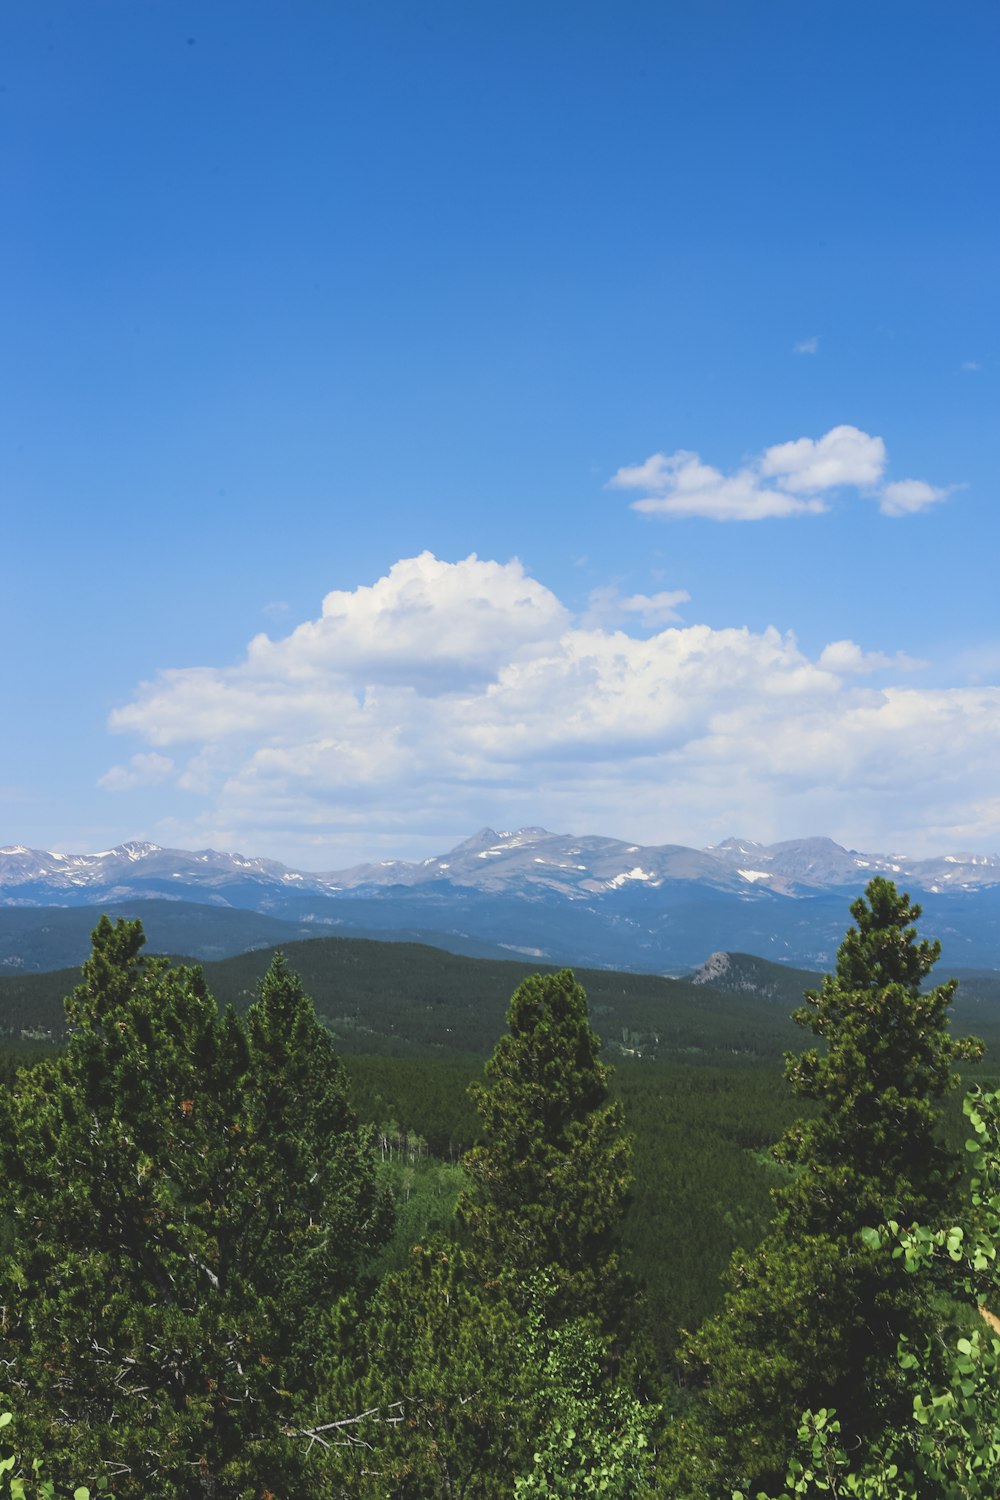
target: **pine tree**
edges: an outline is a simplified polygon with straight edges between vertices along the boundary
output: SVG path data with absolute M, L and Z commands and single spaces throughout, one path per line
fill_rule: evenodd
M 945 1351 L 932 1342 L 900 1345 L 898 1360 L 906 1395 L 912 1403 L 903 1420 L 878 1434 L 873 1443 L 844 1451 L 839 1415 L 830 1408 L 804 1412 L 789 1461 L 783 1495 L 825 1493 L 876 1500 L 928 1497 L 932 1500 L 993 1500 L 1000 1491 L 1000 1346 L 991 1308 L 1000 1305 L 1000 1269 L 996 1253 L 1000 1234 L 1000 1095 L 977 1089 L 964 1100 L 964 1111 L 974 1136 L 965 1142 L 971 1173 L 964 1192 L 965 1203 L 958 1222 L 947 1219 L 939 1226 L 886 1224 L 865 1237 L 885 1255 L 903 1259 L 909 1273 L 945 1295 L 965 1303 L 965 1320 Z
M 855 921 L 839 950 L 836 968 L 793 1017 L 826 1043 L 788 1061 L 787 1075 L 794 1091 L 818 1104 L 818 1113 L 789 1130 L 774 1154 L 793 1170 L 789 1182 L 775 1193 L 776 1213 L 770 1232 L 756 1254 L 734 1256 L 724 1307 L 702 1330 L 687 1352 L 689 1367 L 706 1382 L 700 1420 L 674 1435 L 691 1494 L 729 1493 L 737 1484 L 750 1490 L 783 1477 L 783 1453 L 803 1409 L 836 1406 L 847 1443 L 861 1442 L 899 1414 L 898 1340 L 927 1328 L 930 1313 L 921 1289 L 899 1264 L 864 1244 L 859 1232 L 890 1218 L 933 1222 L 947 1208 L 958 1177 L 957 1162 L 938 1141 L 942 1097 L 957 1081 L 950 1068 L 955 1060 L 980 1056 L 980 1043 L 950 1037 L 947 1014 L 955 982 L 924 992 L 923 984 L 940 953 L 940 944 L 918 941 L 914 925 L 921 910 L 887 880 L 875 879 L 851 909 Z
M 335 1299 L 356 1289 L 375 1250 L 387 1240 L 391 1226 L 391 1199 L 375 1182 L 372 1129 L 358 1129 L 347 1098 L 347 1080 L 330 1035 L 317 1019 L 311 1002 L 280 953 L 275 956 L 246 1019 L 248 1061 L 243 1119 L 245 1149 L 239 1186 L 244 1225 L 240 1245 L 241 1275 L 268 1299 L 285 1354 L 283 1385 L 308 1393 L 316 1360 L 323 1356 Z
M 291 1378 L 303 1380 L 320 1319 L 354 1283 L 362 1259 L 385 1237 L 386 1217 L 374 1187 L 374 1162 L 347 1109 L 341 1075 L 321 1072 L 327 1045 L 301 996 L 280 963 L 269 977 L 248 1030 L 230 1013 L 221 1018 L 199 972 L 143 959 L 141 925 L 101 918 L 79 987 L 66 1005 L 71 1035 L 65 1055 L 29 1070 L 5 1104 L 2 1158 L 15 1225 L 15 1247 L 2 1273 L 6 1317 L 0 1356 L 10 1362 L 26 1444 L 90 1480 L 110 1476 L 116 1495 L 150 1500 L 204 1492 L 222 1500 L 267 1486 L 279 1493 L 293 1480 L 304 1444 L 295 1442 Z
M 470 1089 L 484 1124 L 485 1142 L 467 1153 L 463 1162 L 474 1186 L 459 1202 L 458 1216 L 473 1250 L 489 1273 L 510 1275 L 526 1283 L 533 1273 L 551 1268 L 555 1281 L 554 1316 L 594 1315 L 607 1326 L 619 1316 L 624 1293 L 618 1258 L 618 1238 L 631 1178 L 631 1139 L 624 1134 L 622 1104 L 609 1098 L 609 1069 L 599 1060 L 600 1041 L 588 1022 L 585 993 L 567 969 L 557 974 L 533 976 L 523 982 L 510 1001 L 507 1029 L 486 1066 L 486 1083 Z
M 617 1254 L 618 1229 L 627 1199 L 631 1144 L 622 1131 L 622 1106 L 609 1098 L 608 1070 L 599 1059 L 600 1042 L 588 1023 L 585 993 L 566 972 L 527 979 L 511 998 L 507 1031 L 486 1066 L 486 1082 L 471 1089 L 483 1121 L 485 1141 L 462 1158 L 472 1186 L 458 1199 L 458 1239 L 416 1246 L 408 1268 L 387 1278 L 375 1298 L 365 1327 L 361 1377 L 353 1398 L 342 1393 L 339 1405 L 372 1411 L 358 1433 L 372 1446 L 344 1483 L 348 1493 L 427 1500 L 445 1496 L 500 1500 L 532 1466 L 535 1449 L 554 1406 L 547 1347 L 529 1336 L 539 1308 L 539 1276 L 544 1273 L 544 1325 L 551 1330 L 569 1329 L 606 1355 L 607 1342 L 595 1334 L 595 1322 L 611 1327 L 624 1299 Z
M 949 1033 L 948 1012 L 958 983 L 952 980 L 924 992 L 923 986 L 940 954 L 940 943 L 918 940 L 915 926 L 922 909 L 885 879 L 876 878 L 850 909 L 854 920 L 838 952 L 835 971 L 825 977 L 820 990 L 806 992 L 806 1003 L 792 1018 L 826 1043 L 824 1050 L 812 1048 L 790 1062 L 786 1073 L 794 1093 L 819 1103 L 820 1113 L 789 1131 L 775 1154 L 798 1173 L 780 1200 L 788 1234 L 838 1233 L 846 1223 L 875 1226 L 885 1217 L 887 1203 L 902 1222 L 934 1220 L 952 1199 L 959 1174 L 956 1160 L 938 1140 L 942 1099 L 958 1081 L 952 1070 L 953 1060 L 978 1058 L 983 1048 L 975 1039 L 955 1040 Z

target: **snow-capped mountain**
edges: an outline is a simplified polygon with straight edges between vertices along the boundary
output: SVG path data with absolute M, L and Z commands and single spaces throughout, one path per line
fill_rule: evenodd
M 750 882 L 767 881 L 775 890 L 781 885 L 828 889 L 865 883 L 877 874 L 899 882 L 910 882 L 922 890 L 937 892 L 949 889 L 971 889 L 1000 883 L 1000 856 L 959 853 L 920 859 L 909 858 L 904 854 L 864 854 L 844 848 L 826 837 L 814 837 L 766 846 L 733 837 L 707 852 L 723 858 Z
M 829 963 L 848 920 L 848 903 L 876 873 L 895 879 L 924 904 L 928 934 L 940 936 L 950 962 L 1000 968 L 1000 856 L 953 853 L 930 859 L 861 853 L 820 837 L 764 845 L 736 837 L 702 850 L 675 844 L 647 846 L 594 835 L 574 836 L 530 827 L 511 831 L 482 830 L 447 852 L 418 862 L 392 860 L 324 873 L 292 870 L 275 861 L 210 850 L 184 851 L 135 842 L 92 854 L 53 853 L 12 846 L 0 849 L 0 908 L 135 906 L 138 902 L 184 902 L 357 931 L 422 933 L 445 946 L 481 941 L 560 962 L 651 969 L 694 966 L 711 950 L 738 950 L 814 968 Z
M 0 848 L 0 905 L 70 905 L 144 897 L 204 900 L 214 904 L 249 905 L 245 897 L 255 892 L 263 905 L 284 905 L 289 895 L 339 896 L 352 891 L 449 885 L 493 893 L 519 891 L 586 901 L 627 887 L 657 890 L 672 882 L 699 883 L 715 889 L 744 893 L 756 889 L 791 897 L 847 887 L 860 889 L 873 875 L 882 874 L 929 892 L 977 889 L 1000 884 L 1000 855 L 954 854 L 916 861 L 903 855 L 862 854 L 821 836 L 766 845 L 735 837 L 701 850 L 679 845 L 643 846 L 596 835 L 572 836 L 532 827 L 501 833 L 487 827 L 444 854 L 416 862 L 389 860 L 326 873 L 296 871 L 272 860 L 210 850 L 183 851 L 135 841 L 93 854 L 64 854 L 11 846 Z
M 186 881 L 209 888 L 218 879 L 225 881 L 237 873 L 279 881 L 288 873 L 285 867 L 273 861 L 208 850 L 194 852 L 166 849 L 148 842 L 127 842 L 113 849 L 91 854 L 68 854 L 36 850 L 17 845 L 0 848 L 0 904 L 10 904 L 10 891 L 27 894 L 33 886 L 43 891 L 62 891 L 73 905 L 72 893 L 129 887 L 161 878 Z

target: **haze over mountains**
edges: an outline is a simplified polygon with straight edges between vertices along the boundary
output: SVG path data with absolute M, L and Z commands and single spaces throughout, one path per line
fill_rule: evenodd
M 134 842 L 94 854 L 64 854 L 11 846 L 0 849 L 0 905 L 5 911 L 0 963 L 18 966 L 18 934 L 35 932 L 31 958 L 20 955 L 23 967 L 44 967 L 44 942 L 38 940 L 40 908 L 135 907 L 137 903 L 185 903 L 199 908 L 197 941 L 182 949 L 199 957 L 213 920 L 205 908 L 216 909 L 218 933 L 237 911 L 294 924 L 296 938 L 312 927 L 422 938 L 466 953 L 488 947 L 554 961 L 646 969 L 694 967 L 715 949 L 737 949 L 812 968 L 829 962 L 845 926 L 848 903 L 876 873 L 905 885 L 924 904 L 926 932 L 940 936 L 951 963 L 1000 968 L 1000 856 L 957 853 L 921 860 L 849 850 L 822 836 L 767 845 L 736 837 L 704 850 L 677 845 L 643 846 L 594 835 L 571 836 L 533 827 L 504 832 L 486 828 L 448 852 L 416 863 L 391 860 L 323 874 L 289 869 L 275 861 L 209 850 L 187 851 Z M 245 923 L 238 938 L 220 944 L 231 952 L 253 944 Z M 175 920 L 171 929 L 174 952 L 186 926 Z M 279 935 L 271 927 L 259 940 L 274 942 Z M 155 907 L 149 906 L 146 926 L 155 926 Z

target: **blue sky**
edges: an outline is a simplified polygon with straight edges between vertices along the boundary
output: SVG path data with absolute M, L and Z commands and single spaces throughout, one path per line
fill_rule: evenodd
M 0 15 L 0 153 L 4 306 L 0 398 L 4 745 L 0 773 L 0 841 L 67 850 L 102 849 L 129 837 L 271 855 L 309 869 L 438 852 L 485 822 L 708 845 L 735 831 L 764 840 L 824 832 L 858 848 L 920 852 L 999 848 L 1000 612 L 997 602 L 997 9 L 994 3 L 611 3 L 184 0 L 22 0 Z

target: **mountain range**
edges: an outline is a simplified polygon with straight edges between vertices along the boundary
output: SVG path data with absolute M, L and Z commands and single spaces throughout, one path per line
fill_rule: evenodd
M 957 853 L 922 859 L 847 850 L 829 838 L 815 837 L 766 845 L 735 837 L 701 850 L 678 845 L 643 846 L 597 835 L 573 836 L 531 827 L 502 833 L 486 828 L 446 853 L 418 862 L 391 860 L 320 874 L 291 869 L 275 861 L 210 850 L 183 851 L 137 841 L 93 854 L 64 854 L 11 846 L 0 849 L 0 966 L 46 968 L 44 927 L 67 931 L 67 917 L 56 918 L 53 908 L 140 910 L 150 932 L 173 905 L 170 949 L 211 958 L 315 931 L 416 938 L 462 953 L 491 951 L 596 966 L 675 972 L 699 965 L 712 950 L 735 949 L 814 969 L 829 964 L 849 919 L 848 904 L 873 875 L 882 874 L 905 886 L 925 907 L 925 931 L 942 939 L 946 958 L 954 964 L 1000 968 L 1000 856 Z M 265 930 L 234 920 L 238 911 L 268 919 Z M 273 923 L 293 924 L 285 934 Z

